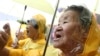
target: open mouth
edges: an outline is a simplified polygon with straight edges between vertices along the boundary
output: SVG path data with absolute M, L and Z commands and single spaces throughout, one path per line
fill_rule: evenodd
M 61 35 L 60 34 L 56 34 L 56 38 L 61 38 Z
M 27 28 L 27 33 L 28 35 L 29 31 Z
M 54 41 L 57 40 L 58 40 L 63 36 L 58 32 L 55 33 Z

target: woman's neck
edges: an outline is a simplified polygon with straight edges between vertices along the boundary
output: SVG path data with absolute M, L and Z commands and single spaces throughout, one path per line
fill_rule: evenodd
M 62 56 L 76 56 L 76 54 L 75 53 L 71 53 L 71 51 L 64 50 L 63 49 Z
M 62 53 L 62 56 L 76 56 L 80 54 L 81 52 L 82 54 L 83 48 L 81 47 L 76 47 L 72 49 L 68 48 L 63 48 L 61 49 Z
M 73 47 L 68 48 L 64 47 L 62 49 L 61 47 L 62 55 L 63 56 L 76 56 L 77 55 L 77 51 L 75 49 L 77 48 L 73 49 Z

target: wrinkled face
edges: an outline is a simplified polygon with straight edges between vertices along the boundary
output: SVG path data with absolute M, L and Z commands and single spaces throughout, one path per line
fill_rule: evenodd
M 28 23 L 27 27 L 26 30 L 27 28 L 27 33 L 28 37 L 30 37 L 32 39 L 36 39 L 38 37 L 36 37 L 38 30 L 37 32 L 37 28 L 36 30 L 31 23 Z
M 67 10 L 69 11 L 64 12 L 59 19 L 59 23 L 54 33 L 53 43 L 54 47 L 59 48 L 68 47 L 69 48 L 73 46 L 74 46 L 74 45 L 77 41 L 76 42 L 75 38 L 78 38 L 80 34 L 79 30 L 80 32 L 80 24 L 78 18 L 79 20 L 79 14 L 76 12 L 71 10 Z

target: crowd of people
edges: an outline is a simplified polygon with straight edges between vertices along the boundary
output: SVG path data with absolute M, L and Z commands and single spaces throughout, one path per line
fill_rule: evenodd
M 53 44 L 48 45 L 47 50 L 45 56 L 100 56 L 100 52 L 98 50 L 100 46 L 100 30 L 96 21 L 96 17 L 94 13 L 90 12 L 86 7 L 78 5 L 72 5 L 62 11 L 62 12 L 61 16 L 59 18 L 58 25 L 57 25 L 54 27 L 50 37 L 51 38 L 51 42 L 49 42 Z M 27 20 L 26 24 L 27 26 L 25 31 L 23 32 L 18 32 L 16 35 L 16 36 L 18 39 L 19 40 L 15 43 L 14 44 L 12 39 L 11 32 L 11 31 L 9 23 L 5 24 L 3 28 L 6 31 L 0 31 L 0 56 L 43 56 L 44 49 L 46 44 L 46 38 L 49 37 L 45 35 L 47 34 L 48 36 L 46 23 L 46 18 L 42 15 L 40 14 L 39 14 L 32 16 L 32 19 L 28 20 Z M 49 30 L 48 31 L 49 33 Z

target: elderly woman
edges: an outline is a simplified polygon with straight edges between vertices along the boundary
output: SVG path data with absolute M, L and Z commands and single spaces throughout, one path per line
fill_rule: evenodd
M 29 38 L 28 38 L 24 40 L 19 41 L 18 45 L 19 43 L 18 49 L 15 49 L 4 47 L 7 42 L 7 38 L 8 40 L 7 36 L 8 37 L 6 33 L 5 35 L 5 32 L 0 31 L 0 56 L 42 56 L 44 50 L 45 44 L 45 27 L 46 21 L 45 17 L 39 14 L 34 16 L 33 16 L 31 20 L 28 20 L 27 25 L 27 29 L 26 27 L 27 31 L 27 34 Z M 51 50 L 48 51 L 46 56 L 54 56 L 52 55 L 56 56 L 58 54 L 52 50 L 55 50 L 51 45 L 50 48 L 47 48 Z
M 97 51 L 99 46 L 100 40 L 100 31 L 98 27 L 97 28 L 97 24 L 94 18 L 95 18 L 93 14 L 86 8 L 82 6 L 73 5 L 71 6 L 64 10 L 64 11 L 59 19 L 59 22 L 57 27 L 54 33 L 53 44 L 55 48 L 59 48 L 62 52 L 60 52 L 59 56 L 97 56 L 95 55 L 100 56 L 96 54 L 99 52 Z

